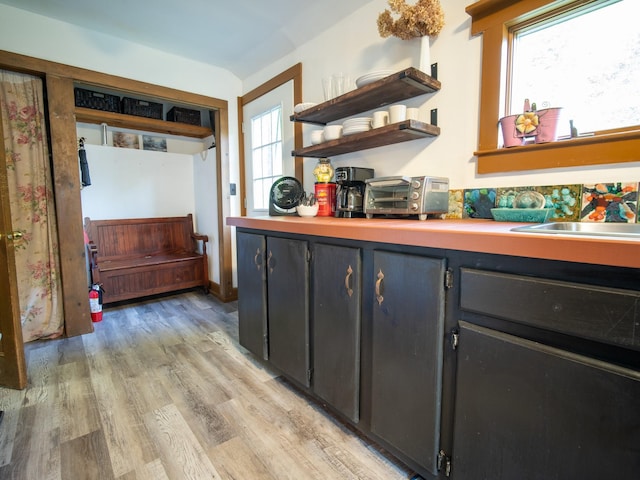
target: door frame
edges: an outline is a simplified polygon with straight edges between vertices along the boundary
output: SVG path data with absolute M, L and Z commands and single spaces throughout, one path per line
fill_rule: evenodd
M 238 135 L 239 141 L 238 150 L 239 154 L 240 204 L 240 211 L 242 216 L 246 216 L 246 193 L 247 189 L 246 180 L 244 137 L 243 125 L 244 121 L 243 107 L 249 103 L 292 80 L 293 80 L 293 104 L 295 105 L 302 102 L 302 63 L 298 63 L 237 99 L 238 120 Z M 302 124 L 297 121 L 294 125 L 294 147 L 297 151 L 302 148 Z M 294 164 L 295 177 L 303 184 L 303 157 L 294 157 Z
M 5 155 L 1 153 L 0 158 L 0 218 L 0 265 L 3 265 L 0 274 L 0 296 L 3 300 L 0 304 L 0 331 L 2 335 L 0 342 L 0 387 L 19 389 L 25 388 L 27 384 L 27 375 L 19 303 L 19 297 L 17 287 L 17 277 L 13 241 L 6 236 L 12 231 L 8 186 L 6 173 L 6 160 Z M 0 153 L 5 151 L 2 121 L 0 121 Z
M 138 81 L 0 50 L 0 68 L 40 76 L 46 80 L 51 138 L 51 153 L 54 165 L 53 177 L 59 232 L 65 232 L 59 239 L 61 263 L 61 274 L 66 337 L 94 332 L 88 307 L 84 237 L 80 190 L 80 175 L 77 161 L 77 139 L 74 94 L 73 90 L 74 82 L 172 101 L 214 111 L 216 124 L 215 136 L 216 146 L 218 229 L 219 242 L 217 256 L 220 274 L 220 283 L 211 287 L 211 292 L 223 301 L 233 301 L 237 294 L 233 288 L 230 227 L 225 225 L 230 209 L 228 190 L 229 166 L 228 101 Z

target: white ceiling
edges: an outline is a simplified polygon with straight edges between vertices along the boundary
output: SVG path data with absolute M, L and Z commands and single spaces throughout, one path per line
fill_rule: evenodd
M 344 17 L 373 0 L 128 0 L 0 0 L 0 3 L 84 27 L 160 50 L 227 69 L 242 79 L 275 61 L 317 35 Z

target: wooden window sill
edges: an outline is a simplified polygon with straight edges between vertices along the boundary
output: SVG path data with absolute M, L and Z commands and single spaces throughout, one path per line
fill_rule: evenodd
M 477 172 L 483 174 L 556 168 L 632 162 L 640 162 L 640 130 L 634 130 L 625 132 L 563 140 L 551 143 L 524 145 L 526 146 L 483 150 L 473 153 L 478 157 Z

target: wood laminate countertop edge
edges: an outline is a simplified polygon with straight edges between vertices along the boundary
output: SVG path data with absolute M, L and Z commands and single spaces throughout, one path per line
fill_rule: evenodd
M 578 235 L 548 234 L 513 232 L 512 228 L 525 225 L 521 223 L 497 222 L 490 220 L 449 220 L 429 219 L 425 221 L 402 219 L 375 218 L 371 219 L 321 217 L 305 218 L 294 216 L 266 217 L 227 217 L 227 225 L 257 230 L 403 245 L 484 253 L 632 268 L 640 268 L 640 240 Z

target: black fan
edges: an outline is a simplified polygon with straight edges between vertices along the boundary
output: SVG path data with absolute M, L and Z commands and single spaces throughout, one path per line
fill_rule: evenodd
M 304 195 L 303 185 L 294 177 L 281 177 L 273 183 L 270 191 L 269 204 L 269 216 L 296 215 L 296 211 L 295 207 L 299 205 L 301 199 Z

